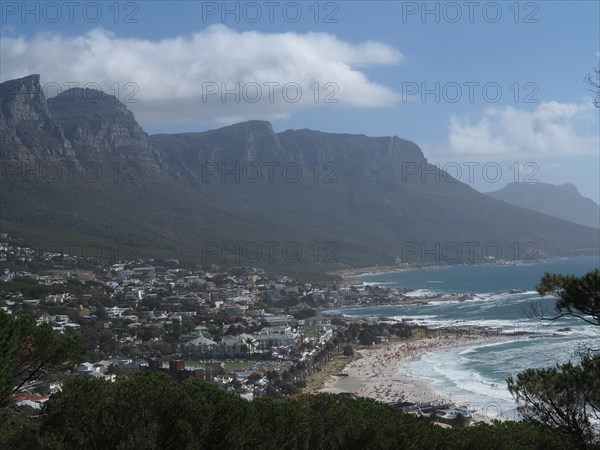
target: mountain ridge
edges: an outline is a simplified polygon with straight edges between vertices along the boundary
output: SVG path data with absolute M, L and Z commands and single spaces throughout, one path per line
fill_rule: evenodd
M 556 185 L 545 183 L 510 183 L 501 190 L 485 193 L 491 197 L 519 207 L 539 212 L 586 226 L 600 228 L 600 206 L 592 200 L 581 195 L 575 185 L 571 183 Z
M 101 101 L 84 101 L 84 90 L 66 91 L 57 99 L 40 97 L 39 113 L 31 103 L 33 98 L 22 97 L 23 106 L 3 93 L 28 89 L 39 90 L 39 77 L 3 82 L 0 127 L 2 161 L 19 161 L 22 167 L 68 161 L 75 167 L 72 177 L 53 182 L 40 175 L 33 182 L 8 163 L 2 173 L 0 224 L 2 228 L 41 242 L 77 236 L 107 246 L 130 245 L 145 255 L 175 256 L 205 263 L 240 264 L 270 267 L 290 272 L 333 272 L 341 269 L 395 264 L 401 262 L 424 264 L 469 263 L 523 258 L 526 244 L 536 247 L 530 258 L 597 253 L 600 239 L 591 229 L 497 201 L 448 176 L 429 163 L 416 143 L 394 136 L 378 137 L 307 130 L 287 130 L 276 134 L 268 121 L 251 121 L 202 132 L 147 135 L 130 111 L 114 97 L 101 97 Z M 42 138 L 13 144 L 12 138 L 34 127 Z M 283 253 L 283 249 L 296 249 L 295 256 Z M 56 145 L 48 151 L 46 140 Z M 90 98 L 102 95 L 87 91 Z M 58 144 L 69 150 L 61 153 Z M 272 256 L 275 241 L 277 257 Z M 29 158 L 18 157 L 24 151 Z

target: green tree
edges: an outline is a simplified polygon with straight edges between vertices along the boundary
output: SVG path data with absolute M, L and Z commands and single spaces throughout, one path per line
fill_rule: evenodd
M 12 317 L 0 310 L 0 413 L 10 404 L 12 394 L 20 391 L 30 381 L 47 379 L 49 375 L 67 370 L 80 361 L 83 349 L 78 337 L 70 334 L 63 335 L 53 332 L 52 328 L 46 324 L 37 327 L 34 320 L 27 316 Z
M 373 332 L 373 329 L 369 328 L 364 328 L 360 331 L 359 336 L 359 343 L 362 345 L 368 345 L 366 346 L 373 345 L 375 342 L 375 336 Z
M 552 428 L 554 432 L 569 439 L 581 448 L 592 448 L 600 444 L 600 357 L 585 356 L 580 365 L 575 365 L 571 362 L 551 368 L 543 369 L 528 369 L 518 374 L 515 381 L 511 376 L 507 381 L 509 390 L 516 399 L 519 405 L 518 409 L 521 415 L 527 420 L 544 424 Z
M 349 340 L 355 341 L 358 337 L 361 330 L 361 324 L 353 322 L 349 325 L 346 333 Z
M 303 308 L 303 309 L 296 311 L 292 312 L 293 317 L 297 320 L 302 320 L 316 316 L 316 310 L 312 308 Z
M 549 317 L 545 315 L 545 311 L 538 308 L 535 312 L 541 319 L 554 321 L 562 317 L 568 316 L 577 318 L 593 325 L 600 326 L 600 269 L 596 269 L 580 277 L 569 275 L 554 274 L 546 272 L 537 288 L 540 295 L 552 295 L 558 298 L 555 307 L 555 311 Z
M 507 379 L 508 389 L 517 401 L 520 414 L 527 420 L 547 426 L 558 435 L 568 438 L 580 448 L 591 448 L 600 445 L 600 359 L 596 349 L 588 348 L 581 352 L 583 357 L 578 365 L 572 362 L 545 369 L 528 369 L 518 374 L 516 380 L 511 377 Z M 545 273 L 537 288 L 540 295 L 552 295 L 558 297 L 551 315 L 546 315 L 544 309 L 532 307 L 532 315 L 543 320 L 555 321 L 563 317 L 575 317 L 589 324 L 600 326 L 600 271 L 596 269 L 580 277 Z
M 148 449 L 220 449 L 224 448 L 299 449 L 341 448 L 386 449 L 396 448 L 467 449 L 480 448 L 520 450 L 556 448 L 568 450 L 574 447 L 563 439 L 545 434 L 541 428 L 526 422 L 508 422 L 450 430 L 434 425 L 430 419 L 411 416 L 392 406 L 364 398 L 352 399 L 330 394 L 306 395 L 293 400 L 288 398 L 277 400 L 262 398 L 249 402 L 214 385 L 194 380 L 178 383 L 165 374 L 142 373 L 111 383 L 103 380 L 72 378 L 65 382 L 62 392 L 53 395 L 45 405 L 41 417 L 16 426 L 10 433 L 0 433 L 0 448 L 36 448 L 59 449 L 83 448 Z
M 351 357 L 354 355 L 354 351 L 351 345 L 345 345 L 343 349 L 343 355 L 347 357 Z

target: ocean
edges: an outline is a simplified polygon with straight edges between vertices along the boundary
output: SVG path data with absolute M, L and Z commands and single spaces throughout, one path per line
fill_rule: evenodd
M 563 318 L 553 323 L 534 320 L 528 316 L 532 304 L 551 310 L 556 300 L 550 296 L 542 297 L 534 290 L 545 272 L 582 275 L 600 266 L 600 257 L 594 256 L 554 260 L 518 265 L 488 265 L 422 269 L 399 272 L 361 275 L 350 277 L 371 285 L 415 289 L 408 295 L 459 294 L 470 294 L 473 298 L 460 302 L 441 301 L 423 305 L 381 306 L 339 309 L 323 312 L 327 314 L 339 313 L 349 316 L 371 316 L 413 320 L 428 327 L 483 326 L 498 328 L 500 333 L 507 335 L 507 342 L 460 347 L 440 352 L 426 354 L 418 361 L 408 363 L 412 375 L 429 381 L 435 392 L 443 397 L 477 410 L 487 416 L 516 420 L 518 417 L 514 400 L 506 388 L 506 379 L 529 367 L 538 368 L 551 366 L 577 358 L 577 349 L 600 337 L 598 328 L 573 318 Z M 531 332 L 533 336 L 520 334 L 521 330 Z M 511 289 L 523 292 L 511 293 Z

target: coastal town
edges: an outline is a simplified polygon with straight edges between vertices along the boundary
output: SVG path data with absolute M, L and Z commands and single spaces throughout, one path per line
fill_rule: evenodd
M 177 381 L 192 379 L 205 380 L 249 399 L 262 396 L 279 397 L 320 391 L 363 396 L 405 407 L 435 401 L 442 406 L 445 401 L 414 380 L 397 377 L 398 365 L 419 352 L 479 339 L 498 338 L 499 330 L 457 328 L 450 330 L 431 330 L 409 320 L 400 321 L 383 318 L 349 318 L 330 310 L 388 304 L 412 304 L 444 300 L 465 301 L 469 296 L 419 297 L 410 295 L 410 289 L 376 287 L 346 280 L 315 283 L 299 282 L 285 276 L 269 276 L 261 269 L 249 267 L 187 266 L 176 260 L 135 259 L 108 263 L 61 252 L 40 252 L 3 233 L 0 242 L 0 308 L 6 315 L 28 315 L 39 325 L 48 325 L 56 333 L 79 336 L 84 347 L 84 359 L 76 364 L 71 372 L 53 374 L 42 382 L 34 379 L 15 391 L 13 399 L 17 404 L 39 409 L 68 376 L 89 377 L 111 381 L 142 371 L 164 372 Z

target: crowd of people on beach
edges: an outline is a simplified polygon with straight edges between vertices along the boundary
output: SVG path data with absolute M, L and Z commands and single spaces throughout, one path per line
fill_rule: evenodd
M 400 378 L 398 373 L 402 365 L 409 361 L 417 360 L 424 352 L 441 350 L 443 343 L 435 340 L 423 340 L 418 342 L 395 345 L 388 345 L 375 350 L 366 352 L 363 358 L 350 364 L 346 369 L 349 375 L 362 382 L 362 386 L 355 394 L 390 403 L 402 402 L 413 396 L 403 389 L 409 390 L 412 395 L 417 387 L 414 383 L 408 383 Z M 420 396 L 426 396 L 428 391 L 419 389 Z
M 453 337 L 444 339 L 428 338 L 413 342 L 407 342 L 391 345 L 387 345 L 371 350 L 361 350 L 362 358 L 351 363 L 344 369 L 348 376 L 343 382 L 348 386 L 357 386 L 355 394 L 388 403 L 407 402 L 443 402 L 448 401 L 432 391 L 425 381 L 412 376 L 411 371 L 405 366 L 409 362 L 419 360 L 422 355 L 429 352 L 448 351 L 454 347 L 467 344 L 473 345 L 473 340 L 459 337 Z M 341 391 L 333 379 L 323 390 L 333 392 Z

